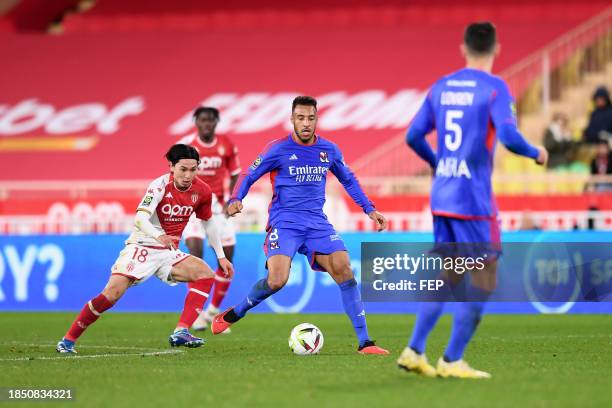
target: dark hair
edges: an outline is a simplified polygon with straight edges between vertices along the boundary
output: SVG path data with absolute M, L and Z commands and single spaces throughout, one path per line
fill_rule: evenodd
M 168 151 L 165 156 L 168 161 L 173 165 L 175 165 L 182 159 L 195 159 L 199 164 L 200 158 L 199 153 L 194 147 L 184 144 L 174 144 Z
M 213 107 L 207 107 L 201 106 L 197 108 L 196 108 L 193 113 L 193 118 L 196 119 L 198 118 L 200 114 L 205 113 L 210 113 L 215 119 L 219 120 L 220 117 L 218 109 L 217 109 Z
M 496 30 L 494 25 L 489 22 L 480 22 L 476 23 L 473 23 L 467 26 L 464 35 L 464 42 L 469 52 L 476 55 L 482 55 L 491 54 L 494 50 L 496 43 Z
M 313 106 L 316 111 L 317 107 L 317 103 L 316 101 L 313 97 L 307 96 L 298 96 L 293 100 L 292 107 L 292 112 L 294 111 L 296 106 L 298 105 Z

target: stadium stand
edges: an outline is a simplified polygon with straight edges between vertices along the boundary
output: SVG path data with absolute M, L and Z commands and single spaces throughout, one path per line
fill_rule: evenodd
M 241 0 L 222 2 L 180 1 L 139 1 L 97 0 L 95 4 L 71 1 L 49 2 L 22 0 L 0 17 L 0 51 L 4 56 L 0 113 L 0 232 L 124 231 L 144 181 L 165 171 L 160 155 L 167 146 L 192 131 L 188 114 L 200 102 L 220 106 L 222 118 L 219 130 L 230 135 L 239 147 L 243 163 L 251 162 L 265 142 L 285 134 L 290 99 L 297 93 L 312 93 L 321 103 L 319 130 L 343 147 L 346 158 L 383 211 L 393 213 L 393 230 L 423 230 L 430 225 L 424 217 L 429 181 L 426 167 L 404 146 L 404 130 L 432 80 L 461 66 L 457 44 L 447 39 L 459 38 L 466 21 L 492 19 L 499 28 L 502 52 L 496 67 L 518 97 L 521 128 L 532 141 L 540 142 L 552 111 L 566 111 L 577 128 L 587 119 L 589 99 L 595 86 L 612 78 L 612 9 L 607 1 L 531 2 L 403 1 L 383 0 L 374 7 L 368 1 L 314 0 L 306 13 L 296 5 L 270 0 L 254 3 Z M 610 193 L 581 195 L 590 180 L 588 166 L 559 172 L 547 172 L 498 151 L 495 185 L 505 229 L 520 229 L 527 210 L 539 228 L 555 229 L 587 228 L 594 216 L 596 227 L 609 229 Z M 330 203 L 344 212 L 344 229 L 369 229 L 339 195 Z M 256 213 L 241 226 L 245 229 L 257 224 L 264 214 Z M 61 36 L 42 35 L 52 24 Z M 267 193 L 265 182 L 259 184 L 263 196 Z M 587 151 L 583 162 L 591 162 Z

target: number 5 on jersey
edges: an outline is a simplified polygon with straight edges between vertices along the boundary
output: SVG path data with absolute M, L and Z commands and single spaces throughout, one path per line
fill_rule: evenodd
M 458 150 L 462 142 L 462 129 L 460 125 L 456 121 L 462 118 L 464 114 L 463 111 L 457 110 L 446 110 L 445 127 L 447 131 L 445 134 L 445 144 L 446 148 L 450 151 L 454 151 Z

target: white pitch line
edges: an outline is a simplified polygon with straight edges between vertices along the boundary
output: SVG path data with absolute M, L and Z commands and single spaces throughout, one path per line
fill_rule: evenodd
M 144 351 L 155 349 L 152 347 L 147 348 L 145 347 L 119 346 L 95 345 L 87 345 L 89 344 L 82 345 L 80 344 L 76 346 L 79 348 L 102 348 L 112 350 L 140 350 Z M 38 344 L 30 344 L 14 342 L 8 343 L 0 343 L 0 346 L 12 346 L 35 347 L 55 347 L 58 343 Z
M 162 351 L 140 353 L 109 354 L 85 355 L 72 355 L 49 357 L 44 356 L 42 357 L 24 357 L 16 358 L 0 359 L 0 361 L 24 361 L 47 360 L 57 360 L 61 359 L 66 360 L 94 358 L 111 358 L 116 357 L 139 356 L 152 356 L 165 355 L 185 353 L 183 350 L 164 350 Z

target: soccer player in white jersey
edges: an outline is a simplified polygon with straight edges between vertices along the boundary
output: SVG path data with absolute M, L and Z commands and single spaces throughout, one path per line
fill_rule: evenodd
M 180 282 L 188 282 L 190 288 L 185 301 L 184 308 L 176 328 L 169 338 L 170 346 L 201 347 L 204 340 L 191 335 L 189 331 L 209 293 L 214 275 L 212 269 L 199 258 L 184 253 L 177 249 L 181 235 L 192 213 L 202 221 L 211 245 L 217 255 L 219 264 L 228 278 L 233 275 L 233 266 L 225 257 L 221 243 L 219 229 L 212 220 L 212 191 L 208 185 L 196 177 L 200 154 L 192 147 L 182 144 L 176 144 L 170 148 L 166 155 L 171 171 L 152 182 L 137 209 L 133 230 L 111 270 L 111 276 L 102 292 L 86 303 L 66 334 L 57 345 L 56 350 L 61 353 L 76 353 L 74 345 L 83 332 L 122 297 L 129 287 L 140 284 L 154 275 L 166 284 L 175 285 Z

